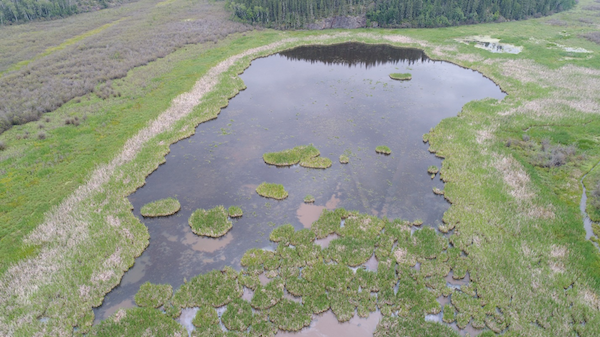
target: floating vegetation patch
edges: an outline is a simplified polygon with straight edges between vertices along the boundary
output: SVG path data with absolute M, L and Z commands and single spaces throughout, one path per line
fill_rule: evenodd
M 141 215 L 145 217 L 156 217 L 172 215 L 173 214 L 180 210 L 181 206 L 178 200 L 174 198 L 166 198 L 149 203 L 145 205 L 141 208 Z
M 323 239 L 329 235 L 334 233 L 340 228 L 341 224 L 341 220 L 346 218 L 348 216 L 348 212 L 344 208 L 339 208 L 331 211 L 324 209 L 321 214 L 318 220 L 312 224 L 311 229 L 316 235 L 318 239 Z
M 433 193 L 437 195 L 443 195 L 444 193 L 444 191 L 436 187 L 433 188 Z
M 391 149 L 387 146 L 377 146 L 376 148 L 376 152 L 382 154 L 388 155 L 391 154 Z
M 241 207 L 235 206 L 230 206 L 228 209 L 228 211 L 229 217 L 234 218 L 241 217 L 243 214 Z
M 283 185 L 279 184 L 269 183 L 263 182 L 256 188 L 256 192 L 260 195 L 267 198 L 274 198 L 272 199 L 282 200 L 288 197 L 288 192 L 285 190 Z
M 217 311 L 213 307 L 206 305 L 202 305 L 196 313 L 196 314 L 192 322 L 194 326 L 199 328 L 213 326 L 219 324 L 220 320 Z
M 359 239 L 352 237 L 345 237 L 332 240 L 328 247 L 324 251 L 325 257 L 342 264 L 348 265 L 353 267 L 358 266 L 366 262 L 373 254 L 374 241 Z
M 228 218 L 228 214 L 224 207 L 225 206 L 218 206 L 210 210 L 198 209 L 192 213 L 188 222 L 193 232 L 198 235 L 213 237 L 219 237 L 225 235 L 232 227 L 232 223 Z
M 246 331 L 252 322 L 252 309 L 249 303 L 239 298 L 237 298 L 227 305 L 227 309 L 222 316 L 222 321 L 225 326 L 228 330 L 241 331 Z
M 388 76 L 391 78 L 391 79 L 404 81 L 413 79 L 410 73 L 393 73 Z
M 108 337 L 121 336 L 153 336 L 163 337 L 179 335 L 183 336 L 188 334 L 183 326 L 168 316 L 163 314 L 158 310 L 151 308 L 133 308 L 127 310 L 121 309 L 108 319 L 103 320 L 98 325 L 94 326 L 87 336 L 104 336 Z
M 309 326 L 312 319 L 312 312 L 306 307 L 299 303 L 287 299 L 283 299 L 269 311 L 269 318 L 279 329 L 287 331 L 298 331 L 304 327 Z
M 282 245 L 288 245 L 291 239 L 291 238 L 295 231 L 294 227 L 290 224 L 286 224 L 277 228 L 272 231 L 269 237 L 271 241 L 280 243 Z
M 304 199 L 304 202 L 307 203 L 313 203 L 315 202 L 315 198 L 311 195 L 307 195 Z
M 340 155 L 339 160 L 340 163 L 343 164 L 348 164 L 349 162 L 349 157 L 345 155 Z
M 271 323 L 268 317 L 268 311 L 256 311 L 253 317 L 253 321 L 249 335 L 253 337 L 273 337 L 278 330 L 276 326 Z
M 320 169 L 325 169 L 331 167 L 332 163 L 332 162 L 329 158 L 323 157 L 317 156 L 319 157 L 314 157 L 306 159 L 303 159 L 300 163 L 301 167 Z
M 208 273 L 196 276 L 182 286 L 175 293 L 171 302 L 175 306 L 180 308 L 191 307 L 198 307 L 204 305 L 210 305 L 214 307 L 219 307 L 229 303 L 234 299 L 242 296 L 243 292 L 243 287 L 238 284 L 237 279 L 237 274 L 230 273 L 225 270 L 214 270 Z
M 275 278 L 265 286 L 259 285 L 255 291 L 250 303 L 253 308 L 261 310 L 269 309 L 275 305 L 283 298 L 284 292 L 284 283 L 283 279 L 279 278 Z
M 429 166 L 427 172 L 430 174 L 437 174 L 439 171 L 438 167 L 433 165 L 431 166 Z
M 169 300 L 173 294 L 173 290 L 171 284 L 151 284 L 150 282 L 146 282 L 140 286 L 139 290 L 136 294 L 134 298 L 136 304 L 141 307 L 146 307 L 157 308 L 161 306 Z
M 312 145 L 307 145 L 305 146 L 297 146 L 292 149 L 289 149 L 278 152 L 266 153 L 263 155 L 263 159 L 267 164 L 279 166 L 289 166 L 297 164 L 304 160 L 319 156 L 320 154 L 319 150 Z

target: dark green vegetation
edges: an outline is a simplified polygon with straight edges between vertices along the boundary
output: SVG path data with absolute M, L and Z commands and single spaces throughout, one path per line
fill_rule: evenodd
M 434 153 L 445 158 L 442 167 L 445 195 L 453 204 L 444 216 L 445 228 L 455 228 L 448 240 L 454 245 L 427 267 L 432 276 L 403 279 L 405 284 L 427 282 L 426 291 L 445 292 L 439 274 L 451 265 L 456 276 L 470 274 L 473 281 L 453 303 L 462 325 L 471 317 L 476 324 L 483 322 L 492 332 L 506 328 L 505 335 L 599 336 L 600 261 L 597 248 L 585 237 L 578 206 L 582 192 L 580 181 L 584 174 L 589 197 L 598 181 L 598 150 L 598 87 L 600 47 L 588 38 L 600 22 L 592 0 L 581 0 L 581 7 L 546 18 L 500 24 L 455 27 L 446 29 L 388 31 L 378 30 L 321 33 L 264 31 L 224 39 L 213 47 L 193 45 L 130 72 L 127 77 L 112 82 L 123 94 L 102 99 L 89 93 L 79 102 L 72 100 L 43 117 L 47 139 L 37 139 L 38 123 L 20 125 L 0 135 L 5 147 L 0 160 L 0 221 L 2 225 L 0 311 L 2 335 L 71 334 L 75 325 L 82 334 L 91 329 L 92 309 L 113 288 L 148 243 L 148 230 L 130 213 L 130 204 L 124 197 L 144 184 L 144 178 L 162 162 L 170 144 L 191 135 L 196 124 L 216 117 L 220 107 L 244 85 L 234 77 L 248 65 L 251 57 L 243 58 L 221 74 L 220 82 L 192 113 L 132 150 L 136 157 L 120 157 L 125 143 L 167 109 L 175 96 L 190 90 L 198 79 L 227 57 L 286 38 L 300 38 L 251 55 L 260 56 L 300 44 L 354 41 L 423 47 L 429 55 L 477 70 L 491 78 L 509 94 L 503 101 L 485 100 L 468 103 L 457 117 L 446 119 L 426 136 Z M 327 310 L 332 304 L 326 293 L 311 290 L 315 283 L 335 289 L 348 282 L 341 268 L 315 267 L 336 274 L 336 282 L 306 281 L 289 277 L 303 261 L 298 253 L 311 258 L 318 250 L 287 248 L 278 249 L 281 276 L 296 293 L 307 292 L 302 301 L 314 311 Z M 35 32 L 19 31 L 29 25 L 4 27 L 2 44 L 21 33 L 24 41 L 33 36 L 42 43 L 28 44 L 28 57 L 1 47 L 3 67 L 28 59 L 63 40 L 93 29 L 82 23 L 66 34 L 34 22 Z M 141 9 L 125 24 L 147 23 L 148 30 L 128 28 L 130 32 L 150 35 L 139 42 L 152 50 L 152 37 L 165 30 L 169 19 L 177 31 L 187 23 L 183 8 L 196 10 L 195 3 L 174 1 L 170 11 Z M 506 144 L 508 139 L 522 140 L 525 132 L 539 145 L 548 137 L 552 146 L 577 146 L 575 159 L 559 166 L 533 165 L 526 151 Z M 127 320 L 110 318 L 95 328 L 94 334 L 119 335 L 127 325 L 132 329 L 149 322 L 166 332 L 183 332 L 156 309 L 143 308 L 127 310 Z M 360 282 L 384 286 L 400 275 L 412 278 L 411 271 L 394 264 L 409 265 L 417 259 L 407 250 L 395 252 L 393 261 L 384 260 L 391 242 L 380 237 L 375 252 L 380 262 L 376 280 L 366 276 Z M 242 280 L 257 287 L 257 278 L 238 276 L 238 285 L 226 273 L 209 273 L 217 282 L 205 287 L 190 280 L 180 291 L 210 299 L 215 288 L 220 299 L 227 293 L 239 297 Z M 480 34 L 489 35 L 524 48 L 519 55 L 495 54 L 453 40 Z M 418 306 L 434 310 L 404 288 L 401 296 L 410 300 L 398 301 L 393 291 L 378 290 L 384 313 L 401 304 L 399 311 Z M 434 334 L 441 326 L 410 319 L 388 318 L 401 329 L 422 328 L 421 335 Z M 319 235 L 335 231 L 345 213 L 328 212 L 329 219 L 318 220 Z M 129 36 L 108 29 L 98 36 L 99 51 L 114 52 L 107 41 Z M 169 315 L 176 315 L 184 296 L 176 294 L 165 308 Z M 82 55 L 69 48 L 38 61 L 65 65 L 50 58 L 60 55 Z M 199 10 L 197 17 L 206 13 L 209 27 L 223 13 Z M 115 18 L 92 18 L 81 14 L 95 28 Z M 274 324 L 255 314 L 257 325 L 269 332 Z M 106 181 L 95 179 L 98 166 L 110 173 Z M 571 52 L 564 47 L 588 49 L 593 54 Z M 79 193 L 91 186 L 101 186 L 86 196 Z M 58 219 L 48 211 L 55 206 L 61 211 Z M 79 126 L 64 123 L 66 118 L 79 122 Z M 189 292 L 191 282 L 202 291 Z M 142 335 L 145 330 L 128 330 L 135 335 Z M 278 263 L 276 258 L 269 259 L 270 268 Z M 50 317 L 44 324 L 38 317 Z M 123 161 L 109 162 L 118 156 Z
M 387 146 L 377 146 L 376 148 L 376 152 L 379 153 L 387 155 L 391 154 L 391 149 Z
M 249 27 L 229 20 L 221 5 L 198 0 L 185 2 L 179 1 L 139 0 L 114 8 L 78 15 L 62 21 L 35 22 L 25 25 L 1 26 L 0 57 L 0 134 L 15 125 L 41 120 L 47 129 L 53 130 L 63 125 L 78 127 L 84 122 L 82 115 L 90 116 L 107 106 L 102 102 L 109 99 L 126 101 L 133 96 L 138 96 L 158 84 L 152 82 L 152 76 L 139 78 L 136 91 L 119 84 L 114 81 L 127 76 L 129 70 L 149 63 L 172 53 L 185 45 L 217 41 L 232 33 L 247 31 Z M 44 1 L 2 0 L 0 8 L 0 20 L 5 23 L 16 16 L 21 23 L 23 17 L 33 18 L 55 14 L 39 7 L 67 8 L 114 4 L 122 1 L 86 0 L 68 1 L 60 0 Z M 61 107 L 76 99 L 89 102 L 75 109 L 69 109 L 47 122 L 44 115 Z
M 304 202 L 307 203 L 313 203 L 315 202 L 315 198 L 311 195 L 307 195 L 306 197 L 305 195 Z
M 319 150 L 312 145 L 308 145 L 306 146 L 297 146 L 292 149 L 289 149 L 278 152 L 266 153 L 263 156 L 264 161 L 268 164 L 272 165 L 281 166 L 290 166 L 311 158 L 318 157 L 320 154 Z
M 146 307 L 157 308 L 165 304 L 167 300 L 171 298 L 173 291 L 171 284 L 152 284 L 147 282 L 141 285 L 139 292 L 135 294 L 135 302 L 138 306 L 142 307 Z
M 406 80 L 410 80 L 412 79 L 412 75 L 409 73 L 393 73 L 388 76 L 391 78 L 391 79 L 404 81 Z
M 229 217 L 234 218 L 241 217 L 243 214 L 243 212 L 241 208 L 237 206 L 230 206 L 228 209 L 228 213 Z
M 0 3 L 0 25 L 15 23 L 20 23 L 43 19 L 49 19 L 59 17 L 64 17 L 83 12 L 91 11 L 119 5 L 121 1 L 103 0 L 77 0 L 73 2 L 61 0 L 37 1 L 32 1 L 20 0 L 12 1 L 2 0 Z
M 285 190 L 283 185 L 279 184 L 269 183 L 263 182 L 256 188 L 256 192 L 260 195 L 267 198 L 271 198 L 275 199 L 280 200 L 286 199 L 289 193 Z
M 259 23 L 271 28 L 300 28 L 321 19 L 339 16 L 366 16 L 366 26 L 370 26 L 374 23 L 381 27 L 438 27 L 486 22 L 500 22 L 508 20 L 518 20 L 552 14 L 558 11 L 569 9 L 575 5 L 575 0 L 519 0 L 510 2 L 495 0 L 480 2 L 444 2 L 428 0 L 386 0 L 382 1 L 360 0 L 337 1 L 333 0 L 313 0 L 298 2 L 291 0 L 230 0 L 228 6 L 235 17 L 242 21 L 250 23 Z
M 142 216 L 147 217 L 155 217 L 172 215 L 173 214 L 180 210 L 181 206 L 178 200 L 174 198 L 166 198 L 149 203 L 143 206 L 140 211 Z
M 192 213 L 188 222 L 194 234 L 212 237 L 219 237 L 225 235 L 232 227 L 232 223 L 228 218 L 228 214 L 223 206 L 217 206 L 209 210 L 198 209 Z

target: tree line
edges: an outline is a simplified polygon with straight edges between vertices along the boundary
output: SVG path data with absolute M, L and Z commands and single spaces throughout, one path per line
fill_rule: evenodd
M 374 0 L 230 0 L 227 4 L 228 9 L 232 11 L 234 18 L 249 23 L 255 23 L 274 28 L 284 29 L 305 27 L 307 23 L 311 23 L 323 18 L 338 16 L 366 16 L 367 26 L 376 25 L 382 27 L 438 27 L 465 24 L 525 19 L 531 17 L 538 17 L 569 9 L 574 6 L 577 0 Z
M 36 20 L 70 16 L 74 14 L 92 9 L 106 8 L 114 0 L 0 0 L 0 25 L 16 23 L 21 23 Z

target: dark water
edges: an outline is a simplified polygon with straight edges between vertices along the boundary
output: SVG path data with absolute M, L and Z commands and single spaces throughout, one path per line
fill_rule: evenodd
M 324 47 L 303 47 L 254 61 L 241 77 L 247 86 L 215 120 L 199 125 L 195 136 L 172 145 L 165 163 L 147 178 L 147 184 L 130 196 L 135 215 L 148 227 L 151 239 L 148 248 L 125 275 L 120 285 L 107 295 L 102 306 L 95 310 L 97 320 L 104 319 L 121 307 L 132 306 L 135 293 L 143 282 L 170 283 L 175 289 L 195 275 L 228 265 L 239 268 L 240 258 L 247 249 L 254 247 L 276 247 L 267 239 L 274 226 L 290 223 L 298 229 L 310 226 L 324 208 L 342 207 L 383 217 L 411 220 L 422 219 L 426 225 L 437 227 L 449 205 L 443 198 L 432 193 L 432 187 L 444 188 L 438 176 L 432 180 L 426 171 L 429 165 L 441 166 L 441 160 L 428 152 L 421 137 L 444 118 L 456 115 L 468 101 L 490 97 L 500 99 L 505 96 L 495 84 L 478 73 L 449 63 L 431 61 L 419 50 L 357 44 L 343 44 Z M 243 207 L 244 217 L 233 221 L 233 229 L 221 239 L 199 237 L 192 233 L 187 223 L 188 217 L 197 208 L 207 209 L 218 205 Z M 324 156 L 333 160 L 333 166 L 325 170 L 297 167 L 279 168 L 264 164 L 262 153 L 282 150 L 313 143 Z M 143 219 L 138 212 L 145 203 L 167 197 L 178 197 L 183 208 L 176 215 L 155 219 Z M 283 201 L 261 198 L 254 190 L 263 181 L 283 184 L 290 195 Z M 389 73 L 410 72 L 413 80 L 404 82 L 390 80 Z M 377 145 L 388 145 L 393 153 L 389 156 L 375 154 Z M 305 205 L 302 198 L 311 193 L 316 199 L 315 205 Z M 339 164 L 339 155 L 349 152 L 350 164 Z

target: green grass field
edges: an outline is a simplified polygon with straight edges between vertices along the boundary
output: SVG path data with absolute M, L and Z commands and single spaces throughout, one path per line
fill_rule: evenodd
M 582 36 L 598 29 L 600 19 L 592 1 L 584 0 L 573 10 L 545 18 L 502 23 L 434 29 L 379 30 L 373 29 L 287 32 L 264 30 L 232 35 L 215 43 L 191 44 L 149 64 L 132 69 L 125 78 L 112 81 L 122 95 L 104 100 L 91 93 L 44 115 L 45 139 L 38 138 L 39 122 L 15 126 L 0 136 L 7 148 L 0 153 L 0 285 L 0 334 L 18 336 L 66 334 L 89 332 L 93 320 L 92 307 L 98 306 L 148 244 L 148 229 L 132 215 L 126 196 L 144 184 L 144 178 L 162 163 L 171 143 L 193 134 L 195 125 L 216 118 L 221 107 L 245 85 L 237 76 L 252 59 L 302 44 L 354 41 L 423 48 L 432 59 L 448 61 L 476 70 L 495 81 L 508 95 L 500 102 L 489 99 L 467 103 L 456 117 L 445 119 L 424 137 L 436 155 L 444 158 L 439 174 L 446 183 L 443 195 L 453 204 L 443 217 L 446 228 L 455 228 L 449 239 L 455 249 L 447 251 L 448 262 L 457 274 L 469 272 L 473 285 L 451 301 L 457 317 L 444 313 L 445 320 L 455 318 L 460 326 L 472 318 L 492 331 L 507 327 L 506 335 L 594 336 L 600 334 L 600 261 L 598 250 L 585 236 L 579 206 L 582 176 L 589 193 L 588 212 L 598 220 L 600 212 L 593 205 L 592 193 L 600 178 L 600 114 L 600 46 Z M 93 335 L 112 335 L 125 331 L 141 334 L 140 322 L 153 321 L 157 331 L 181 332 L 180 326 L 154 309 L 140 308 L 120 311 L 95 329 Z M 435 290 L 441 280 L 429 277 L 403 277 L 405 295 L 417 307 L 436 310 L 424 285 Z M 524 48 L 520 54 L 493 53 L 455 40 L 476 35 L 487 35 Z M 306 325 L 304 308 L 284 301 L 273 310 L 273 325 L 293 329 Z M 442 326 L 398 318 L 385 318 L 376 335 L 385 335 L 385 331 L 438 331 Z M 338 245 L 344 252 L 330 258 L 355 264 L 348 251 L 362 252 L 362 247 L 348 239 Z M 323 287 L 329 287 L 340 314 L 346 311 L 335 282 L 323 278 Z M 384 315 L 397 309 L 394 294 L 381 293 Z M 307 249 L 288 259 L 297 265 L 314 258 L 314 252 Z M 184 108 L 172 100 L 185 92 L 199 104 Z M 317 236 L 338 230 L 324 221 Z M 394 261 L 411 261 L 411 251 L 399 252 Z M 64 124 L 64 119 L 78 117 L 80 125 Z M 314 295 L 315 309 L 327 301 Z M 182 306 L 206 304 L 179 300 Z M 379 249 L 378 260 L 391 253 Z M 383 273 L 378 282 L 392 282 Z M 355 299 L 366 308 L 369 299 Z M 204 286 L 189 281 L 187 288 Z M 231 292 L 238 293 L 237 285 L 230 284 Z M 282 248 L 280 255 L 295 253 Z M 259 320 L 267 331 L 270 323 Z M 290 271 L 282 266 L 278 267 L 282 274 Z M 220 297 L 214 303 L 228 302 Z M 298 313 L 293 321 L 288 314 Z

